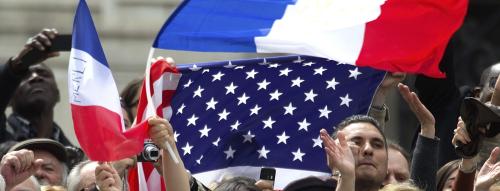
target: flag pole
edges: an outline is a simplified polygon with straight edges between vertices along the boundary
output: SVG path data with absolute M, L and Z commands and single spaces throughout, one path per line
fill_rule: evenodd
M 148 55 L 146 67 L 146 72 L 145 70 L 146 75 L 145 80 L 146 80 L 145 84 L 146 88 L 146 97 L 149 104 L 147 104 L 146 109 L 146 113 L 154 113 L 156 116 L 156 112 L 154 106 L 154 105 L 151 94 L 150 82 L 150 78 L 151 62 L 152 58 L 154 54 L 154 50 L 156 50 L 152 47 L 151 47 Z M 175 164 L 179 164 L 179 161 L 172 148 L 170 144 L 167 142 L 166 144 L 167 150 L 171 158 L 175 163 Z

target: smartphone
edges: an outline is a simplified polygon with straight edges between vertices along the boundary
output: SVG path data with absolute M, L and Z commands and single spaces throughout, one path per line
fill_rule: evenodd
M 260 175 L 260 179 L 263 180 L 268 180 L 273 182 L 274 184 L 276 171 L 274 168 L 270 168 L 264 167 L 262 169 L 261 167 Z
M 61 51 L 69 51 L 71 50 L 72 40 L 72 35 L 70 34 L 60 34 L 62 35 L 58 35 L 50 42 L 52 43 L 51 47 L 48 48 L 48 51 L 52 52 Z
M 72 38 L 71 34 L 60 34 L 62 35 L 58 35 L 53 39 L 51 41 L 52 45 L 47 50 L 43 51 L 37 50 L 39 49 L 34 49 L 28 52 L 27 54 L 22 57 L 21 62 L 24 63 L 28 64 L 36 62 L 38 60 L 46 54 L 46 52 L 66 51 L 70 51 L 71 50 Z

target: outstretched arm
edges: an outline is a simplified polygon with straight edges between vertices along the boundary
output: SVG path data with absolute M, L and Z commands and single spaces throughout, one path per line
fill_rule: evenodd
M 190 188 L 189 183 L 189 176 L 181 159 L 177 165 L 172 158 L 175 157 L 180 160 L 180 157 L 174 139 L 173 128 L 167 120 L 158 117 L 154 117 L 147 120 L 150 126 L 149 134 L 154 143 L 159 146 L 162 150 L 162 172 L 163 178 L 166 184 L 166 189 L 169 191 L 189 191 Z M 169 154 L 167 151 L 167 144 L 169 144 L 172 148 L 174 150 L 175 156 L 168 156 Z
M 432 114 L 421 102 L 417 95 L 409 90 L 408 86 L 399 83 L 398 86 L 399 92 L 419 121 L 421 126 L 421 130 L 418 137 L 411 163 L 411 179 L 421 188 L 426 188 L 426 190 L 435 190 L 435 179 L 438 163 L 437 155 L 438 149 L 438 141 L 435 137 L 435 120 Z
M 417 118 L 420 123 L 421 127 L 420 135 L 421 135 L 428 138 L 433 139 L 435 138 L 435 119 L 432 113 L 426 108 L 424 104 L 423 105 L 415 92 L 411 92 L 407 86 L 400 83 L 399 82 L 398 87 L 399 91 L 403 98 L 407 103 L 410 108 Z
M 51 46 L 51 40 L 55 38 L 58 34 L 55 29 L 43 29 L 40 33 L 28 39 L 26 43 L 19 53 L 11 58 L 9 60 L 6 64 L 0 66 L 0 87 L 2 87 L 2 91 L 0 93 L 0 109 L 3 115 L 8 103 L 19 84 L 21 79 L 28 70 L 29 66 L 42 62 L 46 59 L 52 57 L 60 55 L 58 52 L 49 52 L 43 51 Z M 35 50 L 41 53 L 34 56 L 33 57 Z M 30 57 L 33 59 L 26 59 L 26 57 Z M 30 60 L 30 62 L 26 62 Z
M 379 87 L 375 93 L 373 99 L 372 104 L 369 110 L 369 116 L 373 117 L 374 118 L 378 121 L 382 128 L 385 128 L 385 125 L 389 119 L 388 113 L 388 109 L 385 105 L 387 95 L 392 88 L 396 87 L 398 83 L 405 79 L 406 73 L 396 72 L 394 73 L 387 73 Z
M 476 170 L 476 163 L 473 158 L 466 159 L 462 158 L 458 173 L 455 180 L 453 188 L 455 188 L 455 191 L 468 191 L 473 190 Z M 468 144 L 471 140 L 466 128 L 464 121 L 459 117 L 457 127 L 454 131 L 454 135 L 452 140 L 452 144 L 456 147 L 457 143 L 460 142 L 463 144 Z

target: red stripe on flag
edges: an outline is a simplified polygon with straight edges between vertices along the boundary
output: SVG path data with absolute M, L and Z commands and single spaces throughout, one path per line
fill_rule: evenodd
M 151 74 L 150 72 L 151 78 L 151 82 L 155 82 L 156 80 L 160 79 L 163 74 L 168 72 L 169 73 L 179 73 L 177 69 L 177 68 L 170 66 L 166 60 L 162 59 L 159 60 L 152 64 L 151 69 Z
M 124 133 L 121 132 L 121 120 L 120 115 L 100 106 L 81 106 L 72 104 L 71 106 L 75 132 L 81 147 L 84 151 L 90 160 L 97 161 L 111 161 L 123 159 L 138 154 L 143 148 L 143 144 L 144 140 L 147 136 L 147 123 L 142 123 Z
M 139 98 L 139 102 L 137 108 L 136 122 L 137 121 L 141 121 L 144 119 L 144 115 L 146 110 L 147 103 L 146 92 L 145 84 L 145 80 L 144 79 L 141 88 L 141 92 Z M 151 91 L 153 91 L 152 88 Z
M 368 66 L 393 72 L 402 71 L 424 74 L 431 77 L 443 78 L 446 75 L 439 70 L 439 63 L 449 40 L 455 31 L 461 26 L 466 12 L 468 0 L 388 0 L 382 7 L 380 18 L 366 24 L 363 47 L 357 61 L 356 65 L 361 66 Z
M 163 112 L 163 108 L 165 108 L 171 105 L 171 102 L 173 97 L 175 93 L 175 90 L 163 90 L 162 95 L 162 102 L 157 108 L 157 114 L 165 118 L 166 117 L 164 113 Z
M 178 68 L 173 67 L 168 64 L 166 60 L 161 59 L 152 64 L 150 74 L 150 85 L 151 95 L 153 96 L 156 90 L 155 91 L 153 85 L 157 80 L 161 80 L 162 76 L 167 73 L 179 73 L 177 69 Z M 143 80 L 140 97 L 139 98 L 139 103 L 137 109 L 137 114 L 136 119 L 137 121 L 141 121 L 143 120 L 145 116 L 144 115 L 146 110 L 147 102 L 145 84 L 145 80 Z M 162 114 L 161 110 L 165 107 L 169 106 L 170 104 L 170 99 L 165 99 L 165 95 L 162 95 L 163 101 L 162 99 L 162 103 L 161 107 L 155 107 L 156 110 L 158 115 L 163 117 L 165 117 L 159 114 Z M 171 95 L 169 97 L 173 97 L 175 90 L 168 90 Z M 168 100 L 168 104 L 164 103 L 163 102 Z M 165 93 L 166 89 L 163 93 Z
M 129 191 L 140 191 L 139 186 L 139 179 L 138 170 L 137 166 L 134 167 L 129 169 L 128 173 Z M 154 167 L 152 163 L 142 163 L 143 168 L 145 176 L 146 181 L 148 181 L 148 180 L 152 174 Z M 166 190 L 163 178 L 161 178 L 161 182 L 156 183 L 156 184 L 161 184 L 161 191 L 166 191 Z M 155 183 L 149 182 L 147 183 L 150 184 L 155 184 Z M 149 190 L 152 191 L 154 190 Z

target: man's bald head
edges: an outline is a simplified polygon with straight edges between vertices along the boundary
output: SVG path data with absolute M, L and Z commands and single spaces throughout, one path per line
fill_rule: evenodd
M 484 103 L 490 101 L 494 90 L 495 84 L 500 73 L 500 63 L 495 63 L 497 64 L 492 65 L 484 70 L 481 76 L 479 87 L 480 88 L 480 92 L 479 97 L 480 101 Z

